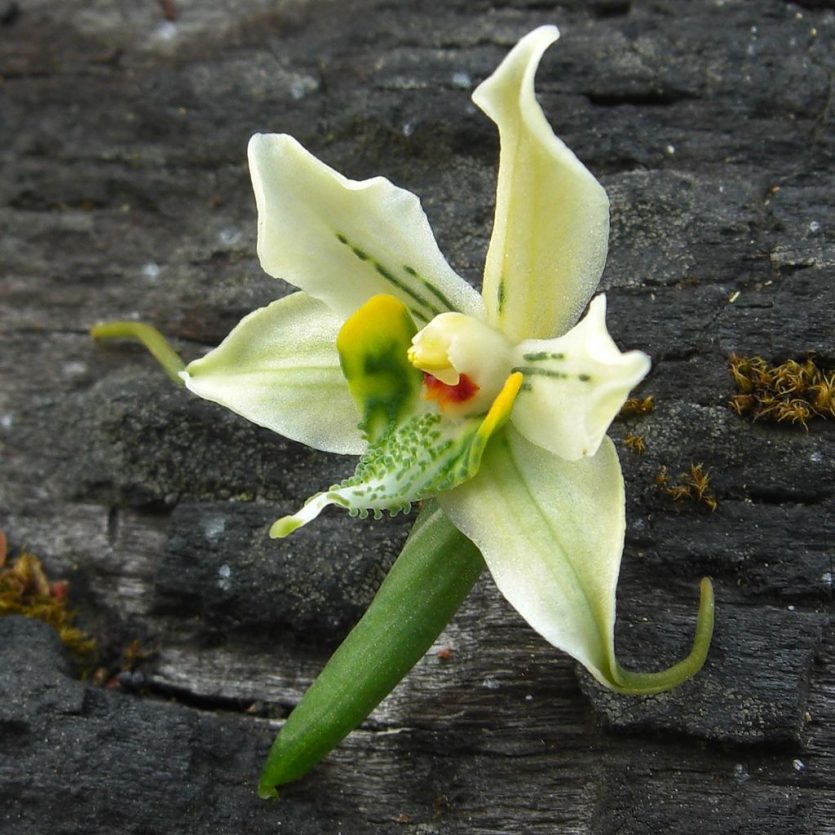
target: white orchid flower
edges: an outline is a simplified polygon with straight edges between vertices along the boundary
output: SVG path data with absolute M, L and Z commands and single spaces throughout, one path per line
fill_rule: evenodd
M 593 299 L 583 320 L 576 322 L 598 284 L 606 259 L 609 223 L 607 193 L 587 169 L 553 133 L 534 95 L 534 74 L 544 51 L 560 34 L 548 25 L 526 35 L 472 97 L 498 127 L 501 147 L 495 220 L 480 297 L 442 257 L 417 197 L 380 177 L 355 182 L 329 168 L 288 135 L 254 135 L 249 144 L 249 161 L 258 210 L 258 253 L 263 270 L 301 290 L 247 316 L 217 348 L 182 371 L 187 388 L 287 437 L 328 452 L 363 454 L 354 477 L 310 499 L 297 514 L 278 520 L 270 532 L 279 538 L 308 523 L 331 503 L 361 515 L 407 509 L 412 502 L 436 495 L 447 518 L 478 546 L 502 594 L 542 636 L 583 663 L 600 682 L 619 690 L 630 689 L 614 657 L 615 592 L 624 538 L 624 488 L 616 450 L 604 434 L 632 388 L 649 372 L 650 358 L 638 351 L 620 352 L 605 329 L 605 296 Z
M 710 583 L 704 580 L 697 638 L 690 656 L 667 671 L 642 675 L 621 669 L 614 653 L 615 594 L 625 530 L 624 486 L 616 450 L 605 433 L 632 388 L 648 374 L 650 359 L 639 351 L 620 352 L 606 330 L 604 295 L 590 301 L 605 265 L 609 230 L 608 199 L 602 186 L 553 133 L 534 95 L 534 76 L 543 52 L 560 34 L 548 25 L 526 35 L 472 97 L 498 127 L 501 147 L 495 219 L 480 295 L 452 270 L 441 254 L 416 196 L 379 177 L 355 182 L 330 169 L 288 135 L 255 135 L 249 143 L 249 160 L 258 211 L 258 253 L 263 270 L 301 290 L 247 316 L 216 349 L 179 372 L 189 389 L 291 439 L 325 451 L 362 455 L 354 476 L 311 498 L 298 512 L 275 522 L 270 533 L 279 538 L 312 521 L 329 504 L 357 514 L 405 511 L 414 502 L 436 496 L 443 515 L 479 549 L 501 592 L 534 630 L 581 662 L 602 684 L 620 692 L 651 693 L 674 686 L 701 668 L 713 628 Z M 159 357 L 166 349 L 146 341 Z M 102 325 L 97 335 L 115 335 Z

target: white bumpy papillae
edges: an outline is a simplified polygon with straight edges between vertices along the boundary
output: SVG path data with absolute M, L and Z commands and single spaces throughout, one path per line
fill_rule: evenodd
M 230 333 L 220 345 L 205 356 L 189 364 L 182 375 L 187 387 L 199 396 L 224 406 L 252 421 L 291 439 L 324 451 L 353 454 L 361 454 L 366 446 L 358 428 L 359 416 L 342 374 L 335 342 L 341 323 L 324 304 L 303 293 L 296 293 L 249 314 Z
M 564 143 L 555 136 L 534 94 L 534 76 L 543 53 L 560 35 L 555 26 L 543 26 L 521 39 L 493 74 L 474 91 L 473 101 L 497 124 L 500 136 L 500 157 L 495 220 L 485 268 L 483 292 L 489 322 L 501 327 L 514 343 L 524 338 L 549 338 L 566 332 L 576 321 L 599 282 L 606 259 L 609 227 L 608 199 L 604 189 Z
M 594 457 L 568 462 L 530 443 L 510 426 L 491 441 L 476 477 L 437 499 L 451 522 L 478 546 L 499 589 L 519 613 L 544 638 L 582 663 L 602 683 L 611 684 L 616 587 L 625 530 L 624 491 L 618 458 L 613 445 L 607 437 Z
M 446 420 L 436 413 L 428 412 L 411 416 L 391 430 L 372 446 L 359 462 L 354 476 L 311 498 L 299 512 L 278 520 L 271 529 L 271 537 L 283 537 L 313 520 L 329 505 L 339 505 L 355 515 L 365 516 L 372 511 L 377 518 L 384 510 L 394 514 L 408 510 L 413 502 L 439 494 L 470 478 L 477 472 L 489 433 L 479 432 L 486 420 L 483 415 L 454 421 Z
M 439 251 L 418 197 L 381 177 L 360 181 L 349 180 L 306 151 L 296 140 L 287 135 L 257 134 L 250 139 L 248 154 L 258 213 L 258 253 L 263 269 L 271 276 L 281 278 L 323 301 L 342 321 L 373 296 L 382 293 L 396 296 L 410 309 L 419 328 L 440 312 L 456 310 L 483 318 L 483 305 L 478 293 L 451 269 Z
M 515 404 L 511 419 L 515 427 L 530 441 L 565 459 L 572 460 L 595 454 L 608 429 L 630 392 L 646 375 L 650 368 L 650 358 L 641 351 L 621 352 L 608 333 L 605 320 L 606 306 L 605 296 L 601 295 L 593 300 L 585 317 L 565 335 L 551 340 L 525 340 L 516 347 L 516 366 L 525 376 L 525 384 Z

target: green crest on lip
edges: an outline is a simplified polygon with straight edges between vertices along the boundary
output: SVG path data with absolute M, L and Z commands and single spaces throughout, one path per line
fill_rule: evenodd
M 381 294 L 371 298 L 350 317 L 346 320 L 337 337 L 337 346 L 342 370 L 353 398 L 361 414 L 360 427 L 370 443 L 374 442 L 412 410 L 421 388 L 422 374 L 408 362 L 407 353 L 417 329 L 407 308 L 395 297 Z
M 486 414 L 452 421 L 435 412 L 411 414 L 398 424 L 392 423 L 361 457 L 354 475 L 325 492 L 315 495 L 294 515 L 282 517 L 273 524 L 269 534 L 275 538 L 284 537 L 316 518 L 326 506 L 335 505 L 345 508 L 353 515 L 364 517 L 371 511 L 378 518 L 385 509 L 393 514 L 410 510 L 411 503 L 451 489 L 473 477 L 478 471 L 489 439 L 507 420 L 522 383 L 522 375 L 514 372 L 507 380 L 501 392 Z

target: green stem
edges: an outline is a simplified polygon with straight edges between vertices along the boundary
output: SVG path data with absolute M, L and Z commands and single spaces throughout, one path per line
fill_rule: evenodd
M 367 611 L 334 654 L 293 711 L 276 738 L 263 769 L 258 788 L 259 797 L 265 798 L 277 797 L 276 787 L 300 778 L 332 749 L 354 728 L 359 725 L 426 652 L 466 597 L 484 567 L 483 559 L 474 545 L 454 528 L 433 501 L 422 512 L 402 552 L 386 577 Z
M 97 324 L 90 329 L 91 336 L 95 339 L 129 339 L 141 343 L 161 365 L 169 377 L 175 382 L 182 385 L 183 381 L 179 374 L 185 369 L 185 365 L 180 357 L 156 328 L 143 323 L 128 321 L 114 321 Z
M 677 686 L 696 674 L 705 663 L 712 637 L 714 625 L 714 597 L 712 584 L 709 578 L 702 578 L 700 585 L 700 602 L 695 633 L 691 651 L 687 657 L 665 670 L 651 673 L 638 673 L 624 669 L 615 661 L 614 680 L 618 686 L 613 687 L 617 692 L 627 695 L 647 695 L 665 691 Z

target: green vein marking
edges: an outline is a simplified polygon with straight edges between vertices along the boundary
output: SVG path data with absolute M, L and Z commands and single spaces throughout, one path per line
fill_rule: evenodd
M 546 369 L 529 366 L 522 366 L 511 369 L 515 372 L 520 372 L 526 376 L 542 376 L 552 378 L 566 379 L 570 376 L 567 373 L 558 371 L 551 369 Z
M 419 277 L 427 291 L 428 290 L 450 311 L 454 311 L 455 307 L 442 291 L 426 279 L 422 277 Z
M 578 375 L 578 379 L 583 382 L 590 382 L 592 378 L 591 377 L 591 376 L 585 373 L 581 373 Z
M 522 358 L 530 362 L 537 362 L 547 360 L 556 360 L 558 361 L 566 359 L 564 353 L 543 352 L 525 353 Z
M 497 300 L 498 312 L 500 315 L 503 311 L 504 304 L 506 299 L 505 288 L 505 281 L 503 275 L 499 281 L 497 289 Z
M 444 293 L 430 281 L 421 275 L 412 267 L 408 265 L 403 265 L 403 269 L 407 274 L 420 280 L 425 288 L 437 298 L 448 310 L 453 311 L 456 309 L 454 305 Z
M 438 315 L 442 312 L 429 302 L 413 289 L 399 279 L 377 261 L 373 261 L 374 266 L 377 273 L 403 292 L 412 298 L 419 304 L 431 311 L 434 315 Z
M 382 264 L 363 250 L 353 244 L 344 234 L 337 232 L 336 236 L 340 243 L 349 247 L 353 253 L 359 260 L 373 264 L 376 272 L 403 293 L 410 297 L 422 308 L 429 311 L 434 317 L 444 312 L 404 281 L 396 276 Z M 426 280 L 419 276 L 414 269 L 404 266 L 404 270 L 413 278 L 417 278 L 424 286 L 428 290 L 450 309 L 455 309 L 445 296 Z M 422 313 L 418 317 L 426 323 L 430 317 Z M 414 314 L 415 310 L 411 308 Z

